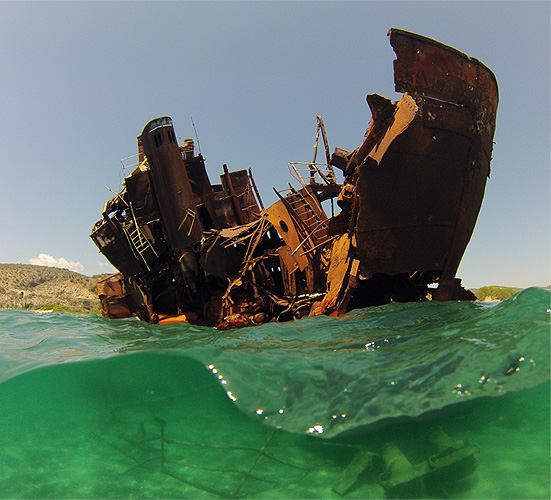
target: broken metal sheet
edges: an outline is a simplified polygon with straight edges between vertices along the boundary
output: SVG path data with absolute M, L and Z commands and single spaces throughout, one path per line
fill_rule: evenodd
M 237 273 L 241 266 L 242 262 L 242 256 L 233 245 L 225 246 L 226 240 L 216 235 L 204 241 L 200 253 L 199 263 L 207 276 L 215 276 L 224 282 L 231 276 Z
M 288 273 L 292 273 L 298 269 L 299 269 L 299 265 L 296 258 L 292 253 L 292 249 L 287 245 L 283 245 L 277 249 L 277 251 L 285 266 Z
M 269 207 L 264 211 L 268 220 L 277 231 L 288 247 L 294 250 L 303 242 L 304 238 L 299 235 L 295 224 L 287 208 L 282 200 L 280 200 Z M 295 252 L 294 257 L 301 272 L 310 264 L 308 258 L 300 252 Z
M 408 128 L 390 144 L 376 169 L 368 162 L 359 171 L 356 191 L 359 199 L 357 228 L 358 254 L 365 274 L 382 273 L 392 275 L 417 271 L 435 271 L 446 280 L 454 277 L 475 225 L 482 200 L 489 167 L 497 101 L 497 86 L 493 74 L 478 61 L 442 44 L 421 36 L 393 29 L 389 33 L 391 43 L 397 55 L 395 66 L 396 91 L 405 91 L 415 99 L 418 110 Z
M 390 127 L 379 142 L 377 143 L 368 156 L 377 162 L 378 164 L 396 137 L 406 130 L 406 129 L 415 117 L 418 108 L 413 98 L 406 93 L 397 104 L 396 110 L 394 114 L 393 121 Z
M 127 293 L 125 289 L 124 282 L 120 273 L 115 273 L 103 279 L 97 283 L 97 291 L 98 295 L 124 297 Z
M 159 219 L 160 215 L 151 182 L 151 175 L 149 170 L 142 171 L 138 170 L 125 179 L 125 183 L 128 199 L 134 213 L 135 217 L 139 219 L 144 218 L 146 223 L 152 220 Z
M 97 283 L 97 291 L 101 306 L 102 315 L 111 319 L 124 318 L 132 314 L 131 308 L 125 300 L 128 294 L 125 284 L 124 277 L 121 273 L 116 273 L 106 277 Z
M 133 250 L 123 227 L 118 219 L 114 216 L 105 215 L 103 219 L 97 223 L 90 236 L 98 248 L 102 253 L 113 265 L 116 268 L 126 276 L 131 276 L 143 271 L 144 267 L 143 262 L 136 259 Z
M 321 303 L 321 314 L 329 314 L 337 310 L 341 300 L 345 291 L 351 259 L 350 256 L 351 238 L 347 232 L 333 242 L 331 252 L 329 268 L 327 274 L 327 285 L 328 291 Z
M 219 234 L 221 238 L 228 240 L 235 240 L 239 238 L 246 233 L 252 231 L 255 227 L 259 225 L 260 221 L 259 219 L 256 220 L 244 225 L 221 229 Z
M 223 187 L 229 190 L 232 198 L 235 202 L 236 209 L 243 224 L 256 220 L 260 217 L 260 210 L 254 196 L 250 178 L 247 170 L 237 170 L 239 171 L 229 172 L 221 177 Z
M 472 107 L 480 107 L 484 109 L 491 126 L 495 126 L 495 113 L 498 103 L 497 81 L 493 73 L 481 62 L 453 48 L 423 36 L 397 29 L 391 28 L 388 34 L 392 46 L 397 56 L 394 62 L 395 91 L 434 97 L 441 100 Z

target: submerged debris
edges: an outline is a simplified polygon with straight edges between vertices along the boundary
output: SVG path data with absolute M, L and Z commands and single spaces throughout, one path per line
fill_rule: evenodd
M 289 445 L 282 432 L 275 429 L 267 430 L 264 442 L 257 447 L 243 444 L 213 443 L 198 441 L 196 436 L 175 438 L 170 435 L 170 426 L 166 420 L 157 417 L 139 422 L 137 434 L 127 434 L 132 428 L 127 420 L 110 428 L 94 432 L 97 438 L 128 460 L 132 465 L 124 474 L 133 473 L 140 469 L 154 473 L 165 474 L 186 487 L 193 493 L 205 492 L 216 498 L 239 498 L 261 493 L 290 483 L 300 483 L 315 469 L 315 465 L 303 463 L 295 458 L 287 458 L 284 453 L 285 449 Z M 318 448 L 340 449 L 339 445 L 333 446 L 320 442 Z M 324 463 L 323 458 L 317 457 L 317 467 Z M 150 424 L 161 424 L 160 433 L 153 429 L 157 426 Z M 169 428 L 168 435 L 165 437 L 165 425 Z M 122 434 L 118 432 L 121 428 L 125 430 Z
M 459 444 L 454 441 L 445 433 L 441 427 L 435 427 L 426 440 L 436 453 L 424 461 L 413 466 L 402 451 L 393 443 L 386 443 L 378 455 L 365 449 L 360 449 L 351 462 L 343 471 L 333 486 L 333 491 L 342 496 L 353 493 L 367 481 L 365 473 L 374 472 L 371 477 L 378 477 L 377 483 L 384 489 L 386 498 L 427 498 L 439 493 L 440 498 L 447 487 L 453 489 L 454 485 L 475 471 L 477 464 L 477 456 L 480 450 L 477 446 L 466 442 Z
M 477 446 L 468 442 L 457 444 L 438 426 L 427 439 L 435 448 L 437 453 L 429 457 L 426 461 L 413 465 L 409 461 L 395 445 L 389 444 L 384 447 L 381 454 L 385 469 L 380 481 L 388 496 L 393 498 L 410 497 L 423 498 L 431 491 L 438 490 L 442 491 L 470 474 L 476 469 L 477 463 L 476 455 L 481 451 Z
M 378 456 L 374 453 L 364 449 L 360 449 L 349 464 L 343 471 L 337 480 L 334 484 L 332 490 L 342 496 L 353 490 L 361 481 L 360 476 L 367 471 L 370 471 L 374 466 L 374 461 Z
M 427 440 L 431 456 L 414 466 L 395 443 L 385 443 L 378 453 L 362 445 L 353 445 L 338 441 L 314 439 L 287 433 L 275 428 L 263 429 L 261 437 L 244 439 L 218 435 L 203 441 L 197 438 L 202 435 L 178 422 L 171 423 L 157 416 L 136 415 L 115 409 L 116 421 L 94 432 L 96 437 L 116 452 L 112 458 L 115 463 L 120 455 L 127 459 L 124 475 L 142 470 L 166 475 L 186 487 L 186 492 L 205 492 L 219 498 L 240 498 L 262 494 L 272 490 L 278 491 L 324 478 L 318 487 L 326 483 L 339 497 L 360 498 L 368 491 L 368 498 L 441 498 L 457 488 L 462 481 L 476 470 L 479 447 L 466 441 L 456 443 L 438 426 L 428 433 Z
M 97 284 L 103 315 L 110 318 L 136 316 L 145 321 L 163 323 L 184 321 L 227 329 L 322 314 L 335 316 L 356 308 L 389 302 L 426 300 L 428 293 L 436 300 L 474 300 L 474 296 L 462 288 L 455 274 L 476 222 L 489 172 L 498 96 L 496 77 L 482 63 L 436 41 L 393 28 L 388 35 L 398 58 L 394 62 L 396 90 L 405 94 L 397 103 L 376 94 L 366 96 L 372 115 L 363 144 L 351 153 L 337 147 L 331 157 L 322 118 L 318 117 L 316 148 L 321 133 L 325 151 L 325 162 L 295 163 L 289 163 L 289 171 L 298 184 L 276 192 L 279 201 L 264 209 L 251 170 L 230 171 L 224 164 L 219 184 L 211 184 L 202 155 L 196 154 L 193 141 L 189 139 L 179 146 L 170 117 L 157 118 L 147 124 L 138 139 L 138 164 L 125 179 L 123 189 L 109 201 L 90 235 L 102 254 L 120 271 Z M 328 217 L 321 204 L 326 200 L 335 200 L 341 211 Z M 344 181 L 339 184 L 333 167 L 342 171 Z M 427 287 L 438 282 L 436 291 Z

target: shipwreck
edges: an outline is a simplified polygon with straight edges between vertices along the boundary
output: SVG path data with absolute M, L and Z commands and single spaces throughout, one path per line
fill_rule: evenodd
M 494 73 L 479 61 L 429 38 L 392 28 L 387 35 L 397 56 L 394 62 L 395 90 L 404 94 L 397 103 L 374 93 L 366 97 L 372 116 L 362 144 L 352 152 L 337 148 L 330 154 L 323 121 L 319 116 L 316 143 L 323 141 L 326 160 L 288 164 L 294 185 L 276 191 L 278 201 L 265 209 L 250 170 L 229 171 L 225 164 L 218 184 L 211 184 L 202 154 L 196 152 L 193 139 L 178 143 L 171 118 L 161 117 L 148 122 L 138 139 L 138 162 L 125 179 L 121 191 L 108 201 L 90 236 L 101 252 L 119 272 L 100 281 L 97 290 L 105 318 L 137 317 L 152 324 L 182 321 L 225 329 L 323 314 L 337 316 L 353 309 L 395 301 L 450 300 L 474 300 L 474 296 L 462 287 L 456 273 L 475 226 L 489 175 L 499 91 Z M 329 216 L 323 208 L 327 199 L 335 209 Z M 341 170 L 343 182 L 337 182 L 336 169 Z

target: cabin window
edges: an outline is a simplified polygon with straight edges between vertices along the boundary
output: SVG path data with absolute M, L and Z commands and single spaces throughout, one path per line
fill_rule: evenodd
M 163 127 L 167 125 L 172 125 L 172 120 L 168 117 L 162 117 L 164 118 L 159 118 L 150 122 L 150 132 L 160 127 Z
M 285 232 L 287 232 L 290 230 L 285 222 L 286 221 L 280 220 L 279 224 L 281 229 Z

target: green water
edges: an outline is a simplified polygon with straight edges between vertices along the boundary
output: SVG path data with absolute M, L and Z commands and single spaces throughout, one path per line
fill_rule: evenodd
M 498 305 L 455 303 L 396 304 L 354 312 L 338 319 L 314 318 L 298 322 L 225 332 L 186 325 L 154 326 L 131 320 L 108 321 L 101 318 L 0 310 L 0 498 L 398 498 L 550 498 L 550 292 L 531 288 Z M 385 464 L 380 458 L 387 443 L 394 443 L 413 466 L 437 455 L 426 440 L 437 425 L 459 446 L 476 445 L 476 464 L 466 472 L 457 465 L 394 489 L 385 488 Z M 366 451 L 376 454 L 371 469 L 363 470 L 343 492 L 343 475 L 353 460 Z

